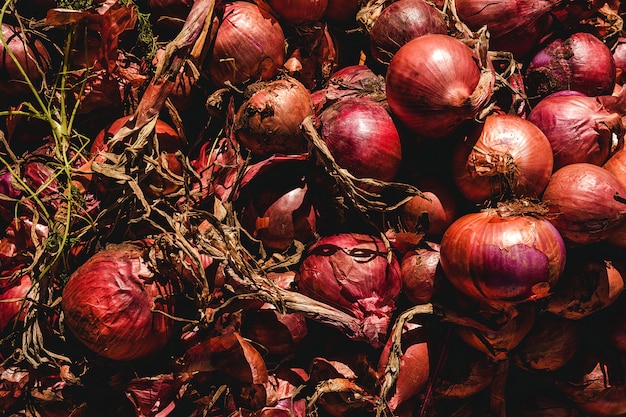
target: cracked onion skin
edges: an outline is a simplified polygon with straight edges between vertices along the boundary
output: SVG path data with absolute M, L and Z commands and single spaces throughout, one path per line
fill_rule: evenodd
M 546 219 L 539 216 L 529 215 L 504 209 L 491 208 L 474 213 L 469 213 L 457 219 L 446 231 L 441 239 L 440 254 L 441 266 L 448 280 L 461 292 L 474 299 L 490 302 L 514 304 L 547 297 L 557 282 L 565 267 L 566 251 L 563 239 L 555 227 Z
M 139 359 L 155 353 L 162 349 L 174 334 L 177 328 L 176 322 L 168 316 L 174 314 L 175 296 L 179 291 L 178 286 L 172 280 L 155 275 L 144 260 L 145 247 L 129 242 L 110 246 L 94 255 L 73 272 L 63 290 L 61 305 L 65 322 L 69 330 L 81 343 L 94 352 L 106 358 L 118 361 L 129 361 Z

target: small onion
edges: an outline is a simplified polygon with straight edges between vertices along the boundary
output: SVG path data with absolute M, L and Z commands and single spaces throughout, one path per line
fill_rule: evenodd
M 384 65 L 388 65 L 394 55 L 400 47 L 409 41 L 420 36 L 433 33 L 447 34 L 447 27 L 442 13 L 426 0 L 398 0 L 384 8 L 370 29 L 369 35 L 371 52 L 374 59 Z
M 32 281 L 29 275 L 23 275 L 12 285 L 3 285 L 0 289 L 0 306 L 3 306 L 0 310 L 0 332 L 3 332 L 11 323 L 18 322 L 23 322 L 31 303 L 28 299 L 32 288 Z
M 390 263 L 387 259 L 389 253 L 380 237 L 356 233 L 341 233 L 334 235 L 323 237 L 309 248 L 300 265 L 296 279 L 297 288 L 301 293 L 340 309 L 361 320 L 364 332 L 369 338 L 368 342 L 377 348 L 384 344 L 391 316 L 396 306 L 396 300 L 401 290 L 401 271 L 399 262 L 393 254 Z
M 351 98 L 339 101 L 325 109 L 319 116 L 321 127 L 320 135 L 337 163 L 357 178 L 372 178 L 384 181 L 391 181 L 399 171 L 402 155 L 402 147 L 399 133 L 393 119 L 383 105 L 367 98 Z
M 528 96 L 535 99 L 545 97 L 554 92 L 564 90 L 572 90 L 579 91 L 589 96 L 609 95 L 613 93 L 616 77 L 616 68 L 613 56 L 607 45 L 594 35 L 586 32 L 576 32 L 567 37 L 555 39 L 534 55 L 525 71 L 526 84 Z
M 238 140 L 255 155 L 265 157 L 278 153 L 301 153 L 307 150 L 307 142 L 301 130 L 300 126 L 305 118 L 314 114 L 313 104 L 310 93 L 301 82 L 291 77 L 286 77 L 253 86 L 253 92 L 250 96 L 239 108 L 235 117 L 234 131 Z
M 402 291 L 408 300 L 416 305 L 428 303 L 436 293 L 443 290 L 442 286 L 445 280 L 445 276 L 440 266 L 440 257 L 439 253 L 440 247 L 438 243 L 426 241 L 404 255 L 401 260 Z
M 564 166 L 553 173 L 542 197 L 542 201 L 550 208 L 551 214 L 550 219 L 568 245 L 571 246 L 595 243 L 605 240 L 617 227 L 626 220 L 626 190 L 616 177 L 607 170 L 599 166 L 587 163 L 575 163 Z
M 623 143 L 625 129 L 622 119 L 623 109 L 619 112 L 606 107 L 599 98 L 582 95 L 558 94 L 556 93 L 540 100 L 533 108 L 528 116 L 528 120 L 540 128 L 549 140 L 554 156 L 554 171 L 567 164 L 585 162 L 600 165 L 604 164 L 607 160 Z
M 498 114 L 490 114 L 476 132 L 460 141 L 453 151 L 451 172 L 457 187 L 468 201 L 476 203 L 507 198 L 536 198 L 542 193 L 552 175 L 553 157 L 549 141 L 541 130 L 532 123 L 516 115 Z
M 451 36 L 443 34 L 427 34 L 414 39 L 402 46 L 396 53 L 389 64 L 386 75 L 386 86 L 387 100 L 392 113 L 407 127 L 419 135 L 429 138 L 442 138 L 454 132 L 463 122 L 473 119 L 486 105 L 492 95 L 495 76 L 493 71 L 480 65 L 473 50 L 461 41 Z
M 65 323 L 70 332 L 89 349 L 109 359 L 123 361 L 139 359 L 155 353 L 162 349 L 173 336 L 177 328 L 176 322 L 165 314 L 174 315 L 175 297 L 179 291 L 177 283 L 154 274 L 144 259 L 144 249 L 141 245 L 128 242 L 111 246 L 95 254 L 82 265 L 74 271 L 63 289 L 61 304 Z
M 440 251 L 440 262 L 446 277 L 460 291 L 473 298 L 480 300 L 491 300 L 517 303 L 547 297 L 559 278 L 565 266 L 566 250 L 562 237 L 554 227 L 546 218 L 524 214 L 523 209 L 517 212 L 513 206 L 504 204 L 500 209 L 486 209 L 476 213 L 470 213 L 460 217 L 448 228 L 442 237 Z
M 221 17 L 213 45 L 212 52 L 208 58 L 208 68 L 212 82 L 218 87 L 224 86 L 227 81 L 237 85 L 251 81 L 266 80 L 273 78 L 283 64 L 285 51 L 285 37 L 281 26 L 273 16 L 253 3 L 239 0 L 226 2 L 220 5 Z

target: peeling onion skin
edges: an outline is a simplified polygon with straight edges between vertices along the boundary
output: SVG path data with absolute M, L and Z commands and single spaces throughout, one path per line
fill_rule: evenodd
M 175 301 L 174 296 L 178 291 L 174 283 L 154 275 L 143 260 L 144 253 L 140 246 L 130 243 L 116 244 L 94 255 L 75 271 L 70 277 L 63 290 L 61 305 L 67 327 L 73 335 L 89 349 L 106 358 L 118 361 L 129 361 L 142 358 L 157 352 L 165 346 L 177 329 L 176 322 L 165 315 L 151 310 L 155 309 L 173 315 Z
M 481 68 L 476 58 L 474 51 L 461 41 L 446 34 L 427 34 L 409 41 L 396 52 L 388 67 L 386 75 L 386 88 L 387 100 L 392 113 L 409 129 L 420 136 L 433 139 L 443 138 L 455 132 L 463 122 L 473 119 L 492 96 L 495 77 L 493 71 Z
M 493 301 L 509 303 L 518 303 L 547 297 L 558 280 L 565 267 L 566 251 L 564 241 L 554 226 L 546 219 L 529 215 L 502 215 L 495 209 L 486 209 L 480 212 L 466 214 L 455 221 L 446 231 L 442 239 L 440 249 L 440 263 L 447 278 L 459 291 L 472 298 L 488 302 Z
M 211 54 L 208 58 L 208 68 L 211 80 L 217 87 L 221 87 L 230 82 L 235 85 L 262 80 L 268 80 L 274 77 L 282 66 L 285 58 L 285 35 L 280 25 L 276 19 L 253 3 L 245 1 L 230 1 L 223 4 L 223 18 L 219 24 Z

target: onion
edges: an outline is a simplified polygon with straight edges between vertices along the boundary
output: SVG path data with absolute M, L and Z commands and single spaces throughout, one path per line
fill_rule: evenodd
M 550 142 L 554 156 L 554 171 L 567 164 L 585 162 L 597 165 L 603 165 L 608 159 L 622 144 L 625 130 L 622 119 L 623 109 L 617 111 L 606 107 L 600 99 L 583 95 L 556 94 L 544 98 L 537 103 L 528 115 L 528 119 L 542 130 Z
M 328 0 L 268 0 L 267 2 L 274 12 L 278 15 L 280 20 L 287 24 L 293 26 L 308 23 L 316 22 L 321 19 L 325 12 L 328 4 Z
M 586 32 L 576 32 L 564 38 L 558 38 L 549 43 L 533 56 L 525 71 L 526 84 L 528 96 L 536 99 L 545 97 L 554 92 L 564 90 L 577 90 L 589 96 L 611 95 L 613 91 L 616 77 L 616 68 L 613 56 L 607 45 L 595 36 Z
M 612 52 L 616 67 L 616 82 L 619 84 L 623 84 L 626 79 L 626 37 L 619 37 L 616 42 L 614 48 L 613 46 Z
M 379 103 L 366 98 L 352 98 L 339 101 L 325 109 L 320 115 L 321 128 L 320 135 L 337 163 L 357 178 L 372 178 L 384 181 L 391 181 L 399 171 L 402 155 L 402 148 L 400 136 L 394 121 L 384 107 Z
M 256 310 L 247 310 L 243 315 L 241 332 L 243 336 L 257 343 L 267 350 L 268 354 L 273 355 L 286 355 L 295 353 L 302 343 L 307 334 L 307 328 L 305 316 L 297 313 L 282 313 L 277 310 L 275 306 L 266 303 Z
M 578 326 L 572 321 L 549 313 L 545 313 L 537 317 L 531 329 L 510 355 L 513 361 L 519 368 L 532 372 L 553 371 L 565 366 L 574 356 L 577 351 L 579 339 Z
M 397 371 L 395 383 L 388 397 L 388 408 L 393 412 L 401 405 L 421 392 L 426 385 L 430 374 L 429 336 L 426 328 L 418 324 L 412 323 L 406 323 L 402 329 L 400 341 L 390 337 L 383 347 L 378 362 L 378 373 L 382 382 L 386 376 L 386 370 L 389 364 L 390 354 L 394 347 L 394 343 L 398 344 L 401 351 L 399 362 L 396 366 Z
M 417 195 L 411 198 L 402 206 L 401 211 L 400 218 L 403 225 L 408 231 L 422 233 L 431 238 L 440 238 L 452 222 L 459 216 L 461 209 L 459 198 L 453 187 L 437 177 L 423 177 L 417 180 L 415 184 L 419 190 L 423 193 L 424 197 Z
M 477 130 L 458 143 L 453 151 L 451 172 L 458 189 L 469 201 L 476 203 L 511 198 L 536 198 L 543 192 L 552 174 L 553 158 L 550 144 L 544 133 L 532 123 L 518 116 L 502 114 L 490 114 Z
M 396 305 L 396 300 L 401 290 L 401 270 L 398 260 L 392 254 L 391 261 L 387 260 L 388 253 L 383 242 L 379 237 L 356 233 L 341 233 L 334 235 L 323 237 L 309 248 L 300 265 L 296 279 L 297 288 L 301 293 L 342 310 L 361 320 L 364 332 L 369 338 L 368 342 L 375 348 L 384 344 L 391 317 Z
M 43 42 L 29 32 L 22 32 L 20 27 L 2 22 L 2 35 L 3 41 L 0 45 L 0 93 L 9 98 L 18 98 L 23 95 L 31 93 L 30 87 L 26 84 L 22 70 L 35 89 L 39 89 L 51 65 L 51 57 Z M 15 56 L 15 60 L 10 55 L 8 51 Z M 4 47 L 5 42 L 9 51 Z
M 402 292 L 409 301 L 417 305 L 430 302 L 433 295 L 443 290 L 442 286 L 446 278 L 440 266 L 440 244 L 433 242 L 424 241 L 419 246 L 408 252 L 402 257 L 401 262 Z
M 612 232 L 616 228 L 626 220 L 626 206 L 625 202 L 626 190 L 613 174 L 601 167 L 587 163 L 575 163 L 564 166 L 553 173 L 542 197 L 543 202 L 549 206 L 552 214 L 549 218 L 569 246 L 580 245 L 599 242 L 606 239 Z
M 414 39 L 405 44 L 396 52 L 387 69 L 386 80 L 387 101 L 392 112 L 404 125 L 419 135 L 428 138 L 441 138 L 451 134 L 465 121 L 473 119 L 484 108 L 491 97 L 495 80 L 494 72 L 478 63 L 477 58 L 473 50 L 461 41 L 446 34 L 427 34 Z
M 360 0 L 328 0 L 328 4 L 323 17 L 330 22 L 344 22 L 349 21 L 355 19 L 357 11 L 359 10 L 360 4 Z
M 28 299 L 32 288 L 32 281 L 29 275 L 23 275 L 12 285 L 6 285 L 2 284 L 0 288 L 0 317 L 0 332 L 3 332 L 11 323 L 18 322 L 23 322 L 31 303 Z
M 519 210 L 512 204 L 504 204 L 498 209 L 486 209 L 476 213 L 470 213 L 460 217 L 448 228 L 442 237 L 440 251 L 440 262 L 446 277 L 460 292 L 478 300 L 510 302 L 515 303 L 547 297 L 559 278 L 565 267 L 566 250 L 563 240 L 558 232 L 548 219 L 538 216 L 533 216 L 531 211 L 524 214 L 524 209 Z
M 177 328 L 176 322 L 165 314 L 174 315 L 175 296 L 179 291 L 177 283 L 154 274 L 144 259 L 146 249 L 137 244 L 129 242 L 111 246 L 95 254 L 73 272 L 63 289 L 61 304 L 65 323 L 70 332 L 89 349 L 102 356 L 117 361 L 128 361 L 142 358 L 160 351 L 173 336 Z
M 253 86 L 251 95 L 239 108 L 235 117 L 234 131 L 237 139 L 255 155 L 265 157 L 278 153 L 288 154 L 306 152 L 308 143 L 299 127 L 305 118 L 314 114 L 313 104 L 310 93 L 301 82 L 291 77 L 285 77 L 280 79 Z
M 527 335 L 533 326 L 536 319 L 535 310 L 531 304 L 520 304 L 515 310 L 515 314 L 510 318 L 493 330 L 473 328 L 466 326 L 455 326 L 456 332 L 460 339 L 475 349 L 485 354 L 494 361 L 501 361 L 509 358 L 511 351 L 517 347 Z
M 373 24 L 369 32 L 370 46 L 372 57 L 378 62 L 384 65 L 388 65 L 394 55 L 400 47 L 409 41 L 420 36 L 433 33 L 448 34 L 447 26 L 442 13 L 431 4 L 423 0 L 398 0 L 385 7 Z
M 285 37 L 281 26 L 270 14 L 253 3 L 245 1 L 230 1 L 220 5 L 216 14 L 221 15 L 211 54 L 208 58 L 208 68 L 213 84 L 218 87 L 224 86 L 226 82 L 238 85 L 252 81 L 265 80 L 273 78 L 283 64 L 285 51 Z
M 565 269 L 548 302 L 546 309 L 556 315 L 572 320 L 578 320 L 593 314 L 615 303 L 624 290 L 623 262 L 619 259 L 619 255 L 611 255 L 606 248 L 601 245 L 597 247 L 584 246 L 567 250 L 570 255 Z
M 562 4 L 564 0 L 501 0 L 496 2 L 489 0 L 455 0 L 456 10 L 461 21 L 466 24 L 473 30 L 477 30 L 486 25 L 491 37 L 490 42 L 490 49 L 495 50 L 512 52 L 520 61 L 537 46 L 544 35 L 548 34 L 553 20 L 551 13 Z

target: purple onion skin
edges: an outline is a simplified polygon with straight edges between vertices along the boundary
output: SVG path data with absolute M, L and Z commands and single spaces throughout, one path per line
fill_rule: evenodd
M 565 38 L 556 39 L 549 43 L 532 57 L 525 73 L 528 96 L 533 99 L 539 99 L 557 91 L 568 90 L 575 90 L 590 96 L 611 95 L 614 89 L 616 78 L 616 65 L 612 53 L 606 44 L 592 34 L 584 32 L 576 32 Z

